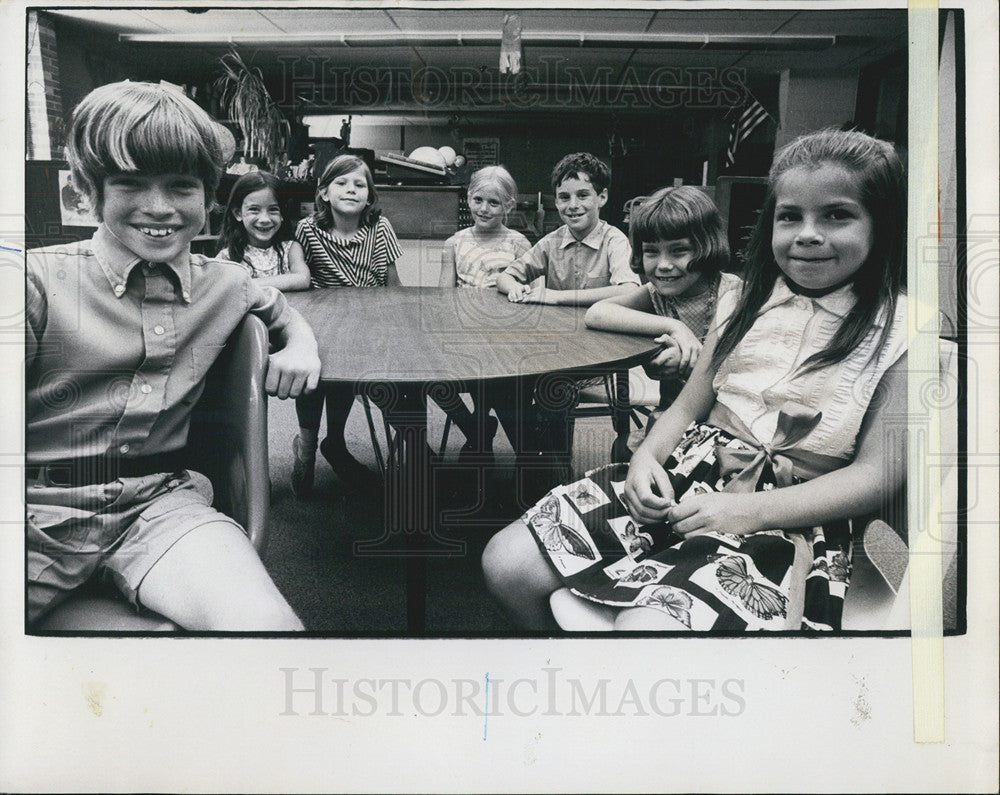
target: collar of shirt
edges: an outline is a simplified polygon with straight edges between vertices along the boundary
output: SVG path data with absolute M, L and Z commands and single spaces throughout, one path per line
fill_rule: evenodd
M 565 248 L 574 243 L 578 242 L 591 248 L 596 250 L 600 248 L 607 222 L 598 219 L 598 222 L 587 236 L 582 240 L 577 240 L 571 232 L 568 226 L 563 225 L 562 230 L 562 240 L 559 246 L 561 248 Z
M 102 223 L 93 236 L 91 243 L 93 254 L 105 275 L 115 296 L 121 298 L 125 293 L 125 287 L 131 271 L 143 261 L 121 243 Z M 191 266 L 189 249 L 185 249 L 172 261 L 164 262 L 176 275 L 180 283 L 183 301 L 189 304 L 191 300 Z
M 853 291 L 853 285 L 848 284 L 826 295 L 808 299 L 817 307 L 839 318 L 845 318 L 855 304 L 857 299 Z M 769 309 L 792 300 L 799 296 L 788 285 L 783 277 L 779 277 L 776 281 L 774 289 L 771 295 L 761 308 L 761 313 Z M 878 313 L 874 324 L 879 327 L 883 326 L 886 320 L 884 311 Z

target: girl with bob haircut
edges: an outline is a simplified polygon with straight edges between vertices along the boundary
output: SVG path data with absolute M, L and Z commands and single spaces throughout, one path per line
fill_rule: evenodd
M 584 319 L 588 326 L 604 330 L 652 336 L 662 348 L 645 366 L 647 374 L 660 382 L 660 399 L 647 424 L 646 433 L 677 396 L 695 363 L 714 316 L 719 296 L 740 286 L 740 278 L 723 270 L 729 266 L 730 255 L 727 236 L 715 204 L 703 191 L 691 186 L 661 189 L 632 207 L 629 222 L 629 233 L 632 249 L 631 268 L 645 278 L 646 283 L 625 295 L 611 297 L 591 306 Z
M 563 585 L 595 603 L 613 629 L 740 632 L 766 630 L 839 631 L 851 570 L 852 519 L 880 510 L 905 481 L 905 447 L 891 443 L 884 426 L 906 412 L 905 186 L 901 163 L 891 145 L 856 131 L 820 131 L 793 141 L 777 154 L 769 174 L 767 198 L 749 244 L 744 289 L 724 294 L 703 351 L 684 388 L 633 455 L 630 464 L 593 471 L 578 482 L 554 490 L 522 518 L 492 538 L 483 555 L 487 585 L 520 622 L 535 629 L 553 625 L 547 597 Z

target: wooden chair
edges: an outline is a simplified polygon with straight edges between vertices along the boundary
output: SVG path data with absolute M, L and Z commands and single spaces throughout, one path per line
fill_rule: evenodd
M 853 542 L 851 583 L 845 600 L 842 627 L 846 631 L 904 630 L 909 628 L 909 610 L 905 505 L 906 487 L 890 501 L 882 515 L 862 520 L 862 528 Z M 942 453 L 942 531 L 943 625 L 945 630 L 955 628 L 957 620 L 958 547 L 957 542 L 957 401 L 951 400 L 941 407 Z M 576 596 L 567 588 L 560 588 L 550 596 L 550 606 L 557 622 L 563 630 L 598 632 L 613 630 L 615 610 Z M 940 343 L 940 362 L 944 394 L 952 393 L 958 384 L 956 343 L 942 339 Z
M 233 333 L 209 373 L 206 388 L 194 411 L 187 450 L 190 460 L 189 467 L 210 477 L 214 490 L 216 507 L 240 523 L 258 552 L 262 553 L 266 545 L 270 502 L 267 437 L 267 397 L 264 391 L 264 378 L 268 352 L 267 332 L 262 320 L 248 315 Z M 95 583 L 82 588 L 32 627 L 31 631 L 163 632 L 180 630 L 177 626 L 162 616 L 147 610 L 136 611 L 116 590 Z

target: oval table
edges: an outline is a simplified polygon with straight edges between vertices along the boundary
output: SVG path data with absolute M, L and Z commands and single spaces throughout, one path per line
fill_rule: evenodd
M 304 316 L 317 337 L 322 365 L 321 381 L 351 383 L 378 406 L 395 433 L 395 456 L 387 469 L 384 530 L 380 538 L 355 544 L 355 554 L 407 556 L 407 634 L 423 635 L 427 556 L 461 554 L 464 544 L 438 536 L 432 515 L 430 459 L 427 443 L 426 400 L 471 390 L 478 382 L 556 374 L 567 380 L 631 367 L 645 360 L 656 347 L 650 338 L 591 330 L 584 325 L 585 308 L 513 303 L 493 290 L 391 287 L 318 289 L 286 295 L 290 304 Z

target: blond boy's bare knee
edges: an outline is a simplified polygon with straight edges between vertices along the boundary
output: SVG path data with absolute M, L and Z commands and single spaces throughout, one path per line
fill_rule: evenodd
M 140 586 L 138 596 L 143 605 L 170 618 L 186 629 L 215 631 L 266 632 L 301 631 L 304 626 L 271 579 L 257 553 L 239 527 L 230 521 L 213 521 L 200 526 L 177 541 L 148 572 Z

